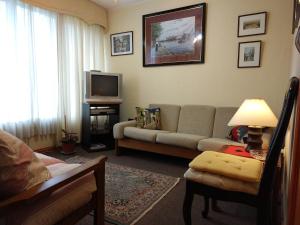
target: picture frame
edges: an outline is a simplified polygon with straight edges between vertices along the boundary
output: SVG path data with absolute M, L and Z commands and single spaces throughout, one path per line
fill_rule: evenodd
M 300 0 L 294 0 L 294 4 L 293 17 L 293 25 L 292 32 L 294 35 L 294 33 L 297 28 L 299 24 L 300 14 Z
M 133 54 L 133 31 L 127 31 L 129 32 L 124 32 L 111 34 L 111 56 L 113 56 L 128 55 Z
M 204 63 L 205 43 L 205 31 L 206 9 L 206 3 L 199 4 L 183 7 L 169 10 L 143 15 L 143 67 L 189 64 Z
M 300 53 L 300 28 L 299 26 L 296 36 L 295 41 L 295 45 L 299 53 Z
M 260 41 L 252 41 L 250 42 L 241 42 L 239 43 L 238 54 L 238 68 L 247 68 L 260 67 L 261 63 L 261 46 L 262 42 Z
M 242 15 L 238 16 L 238 32 L 237 36 L 239 37 L 252 36 L 257 35 L 261 35 L 266 34 L 266 28 L 267 16 L 267 12 L 260 12 L 258 13 Z

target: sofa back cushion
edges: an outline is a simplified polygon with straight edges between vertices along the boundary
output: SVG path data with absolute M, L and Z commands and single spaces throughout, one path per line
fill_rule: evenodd
M 181 108 L 179 119 L 179 122 L 177 132 L 181 133 L 194 134 L 204 136 L 211 137 L 213 132 L 213 128 L 215 112 L 215 107 L 211 106 L 199 105 L 186 105 Z
M 232 128 L 227 125 L 230 120 L 238 109 L 237 107 L 217 107 L 216 110 L 214 125 L 213 132 L 213 137 L 218 138 L 224 138 L 228 136 L 231 129 Z
M 161 126 L 161 130 L 176 132 L 178 124 L 178 120 L 181 107 L 182 106 L 177 105 L 163 104 L 150 104 L 149 107 L 152 108 L 160 108 L 160 114 Z

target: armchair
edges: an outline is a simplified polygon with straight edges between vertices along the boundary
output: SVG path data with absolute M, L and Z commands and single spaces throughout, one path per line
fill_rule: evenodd
M 106 157 L 101 156 L 82 165 L 74 164 L 67 164 L 59 160 L 54 164 L 49 164 L 47 167 L 51 174 L 51 167 L 53 171 L 52 178 L 40 184 L 34 186 L 26 190 L 7 199 L 0 201 L 0 223 L 13 225 L 14 224 L 32 225 L 37 224 L 49 225 L 54 224 L 64 224 L 62 225 L 74 224 L 94 209 L 94 225 L 104 225 L 104 189 L 105 167 Z
M 236 174 L 236 180 L 231 176 L 227 176 L 220 173 L 208 171 L 194 171 L 190 168 L 185 174 L 186 182 L 186 190 L 183 208 L 183 216 L 186 225 L 191 225 L 191 208 L 194 194 L 199 194 L 203 196 L 205 201 L 205 208 L 202 214 L 203 217 L 207 217 L 209 209 L 209 199 L 238 202 L 247 204 L 256 207 L 257 211 L 257 225 L 269 225 L 273 224 L 271 220 L 272 198 L 272 193 L 274 190 L 275 173 L 277 164 L 284 141 L 285 136 L 289 123 L 295 100 L 297 99 L 299 84 L 298 78 L 293 77 L 291 80 L 289 88 L 285 97 L 282 110 L 279 121 L 271 141 L 268 153 L 266 158 L 265 165 L 259 164 L 259 162 L 250 165 L 246 163 L 245 159 L 241 157 L 228 155 L 226 159 L 225 163 L 230 163 L 230 157 L 234 161 L 232 165 L 238 170 L 241 170 Z M 257 172 L 262 168 L 262 173 L 258 172 L 257 181 L 247 182 L 243 179 L 240 179 L 244 170 L 245 177 L 247 171 L 253 171 L 254 166 Z M 216 157 L 221 157 L 223 156 L 210 154 L 211 155 L 209 161 L 205 160 L 213 165 L 217 161 Z M 205 157 L 204 155 L 197 156 L 198 160 Z

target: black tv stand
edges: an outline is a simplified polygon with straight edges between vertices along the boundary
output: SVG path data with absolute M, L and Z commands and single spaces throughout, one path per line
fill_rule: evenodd
M 91 103 L 82 103 L 82 138 L 81 142 L 84 149 L 90 152 L 110 149 L 114 149 L 113 126 L 119 122 L 120 106 L 119 104 L 113 104 Z

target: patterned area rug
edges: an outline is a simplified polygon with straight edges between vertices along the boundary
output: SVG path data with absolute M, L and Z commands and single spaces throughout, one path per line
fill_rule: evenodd
M 179 178 L 172 177 L 152 172 L 114 164 L 110 163 L 106 163 L 106 173 L 105 177 L 106 181 L 105 194 L 105 214 L 107 222 L 119 225 L 133 225 L 149 211 L 153 208 L 153 206 L 161 200 L 168 192 L 172 190 L 179 181 Z M 84 163 L 90 159 L 79 156 L 75 156 L 64 161 L 71 163 Z

